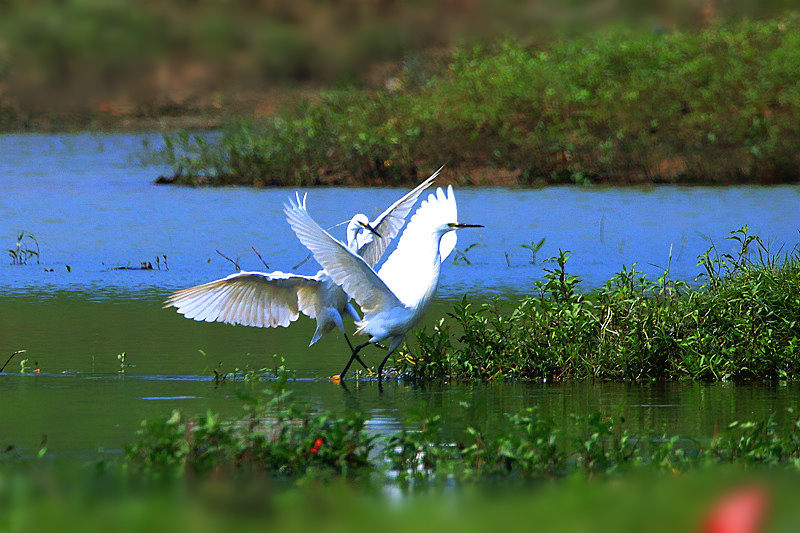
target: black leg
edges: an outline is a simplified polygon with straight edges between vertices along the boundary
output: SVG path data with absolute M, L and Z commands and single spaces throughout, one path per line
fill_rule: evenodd
M 360 357 L 356 353 L 355 357 L 356 361 L 357 361 L 363 366 L 365 370 L 369 370 L 367 366 Z M 344 339 L 345 337 L 347 343 L 351 350 L 351 352 L 355 352 L 355 349 L 352 344 L 349 338 L 345 333 L 344 335 Z
M 378 378 L 379 384 L 382 379 L 382 374 L 384 366 L 388 360 L 391 354 L 389 351 L 381 363 L 378 369 Z
M 367 342 L 358 346 L 354 349 L 350 359 L 340 374 L 340 380 L 343 380 L 348 370 L 354 359 L 358 358 L 358 352 L 362 349 L 370 344 L 370 342 Z

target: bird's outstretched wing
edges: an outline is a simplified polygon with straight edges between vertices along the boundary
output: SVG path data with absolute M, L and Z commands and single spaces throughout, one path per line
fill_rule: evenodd
M 406 218 L 419 197 L 434 181 L 443 168 L 442 166 L 423 182 L 394 203 L 370 223 L 380 236 L 368 232 L 369 241 L 359 248 L 359 254 L 363 257 L 367 264 L 374 268 L 380 260 L 393 238 L 398 234 L 405 223 Z
M 301 200 L 298 195 L 296 201 L 291 199 L 284 209 L 289 224 L 303 245 L 308 248 L 333 281 L 342 287 L 347 294 L 357 302 L 365 314 L 384 308 L 402 305 L 370 266 L 359 256 L 351 251 L 342 243 L 334 238 L 317 224 L 308 214 L 305 204 L 305 197 Z
M 214 321 L 256 327 L 285 327 L 298 318 L 300 311 L 314 319 L 317 310 L 312 306 L 316 299 L 302 296 L 318 289 L 320 282 L 316 277 L 302 276 L 280 272 L 267 273 L 255 272 L 240 272 L 219 280 L 174 292 L 165 302 L 165 307 L 174 307 L 187 318 L 199 321 L 214 322 Z
M 457 208 L 453 188 L 449 186 L 446 193 L 439 187 L 421 203 L 407 225 L 399 241 L 396 249 L 389 257 L 379 271 L 379 276 L 400 300 L 410 306 L 418 301 L 430 287 L 431 279 L 431 267 L 429 263 L 418 261 L 419 251 L 429 245 L 436 227 L 457 221 Z M 442 260 L 447 257 L 455 246 L 457 240 L 454 231 L 444 235 L 439 243 L 439 252 Z

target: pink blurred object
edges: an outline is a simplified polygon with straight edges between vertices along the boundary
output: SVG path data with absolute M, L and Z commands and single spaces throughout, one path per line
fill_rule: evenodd
M 768 501 L 768 495 L 766 489 L 761 486 L 748 486 L 727 494 L 714 505 L 704 521 L 702 529 L 702 533 L 757 533 L 762 531 L 763 521 Z

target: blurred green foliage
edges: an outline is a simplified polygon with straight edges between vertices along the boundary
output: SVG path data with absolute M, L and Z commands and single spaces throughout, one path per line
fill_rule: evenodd
M 411 65 L 396 79 L 398 87 L 380 90 L 351 89 L 323 92 L 317 100 L 267 122 L 232 122 L 212 147 L 186 134 L 174 136 L 161 156 L 173 165 L 178 183 L 205 184 L 303 185 L 384 183 L 393 185 L 415 183 L 420 177 L 419 167 L 434 168 L 444 161 L 468 183 L 480 182 L 469 176 L 474 169 L 512 169 L 518 184 L 611 182 L 615 183 L 670 182 L 693 183 L 772 182 L 796 180 L 800 166 L 797 150 L 800 115 L 800 90 L 795 78 L 800 69 L 800 14 L 793 12 L 765 21 L 718 22 L 698 31 L 652 31 L 616 25 L 580 36 L 566 36 L 539 47 L 515 39 L 501 40 L 491 45 L 456 48 L 445 71 L 417 83 Z
M 773 417 L 753 422 L 734 421 L 710 438 L 665 434 L 656 430 L 632 432 L 625 428 L 625 420 L 597 413 L 573 417 L 572 423 L 561 427 L 532 407 L 507 415 L 505 422 L 470 426 L 462 429 L 446 428 L 440 416 L 405 419 L 402 429 L 378 435 L 366 429 L 362 412 L 338 416 L 305 406 L 286 391 L 269 391 L 264 395 L 250 399 L 244 416 L 225 419 L 211 412 L 185 419 L 177 410 L 169 416 L 143 421 L 138 437 L 118 460 L 106 456 L 95 463 L 95 473 L 101 481 L 141 487 L 162 487 L 189 482 L 215 481 L 264 483 L 283 489 L 344 480 L 365 487 L 393 486 L 407 492 L 424 491 L 432 487 L 509 484 L 524 486 L 547 480 L 583 478 L 609 478 L 636 471 L 667 474 L 731 464 L 794 472 L 800 467 L 800 418 L 791 409 L 783 426 Z M 30 458 L 10 448 L 0 455 L 0 473 L 47 466 L 47 450 L 43 441 L 41 452 Z
M 792 411 L 785 427 L 771 418 L 756 422 L 733 422 L 709 439 L 627 431 L 624 419 L 595 414 L 574 419 L 574 423 L 561 428 L 532 408 L 508 414 L 505 429 L 470 427 L 458 432 L 445 431 L 440 417 L 405 420 L 403 429 L 378 437 L 365 429 L 361 413 L 337 417 L 301 405 L 277 388 L 262 398 L 248 399 L 244 417 L 225 419 L 211 413 L 184 419 L 180 414 L 144 421 L 139 436 L 122 458 L 104 453 L 84 464 L 60 462 L 41 452 L 30 457 L 10 446 L 0 456 L 0 529 L 12 531 L 179 531 L 262 530 L 266 524 L 280 531 L 374 530 L 375 521 L 385 521 L 384 529 L 423 531 L 449 529 L 484 531 L 489 525 L 529 532 L 532 521 L 557 531 L 695 531 L 721 500 L 744 489 L 764 500 L 770 527 L 792 531 L 797 523 L 797 477 L 800 464 L 800 422 Z
M 412 352 L 397 357 L 397 369 L 411 378 L 457 380 L 517 379 L 556 381 L 593 378 L 628 381 L 672 380 L 731 381 L 795 379 L 800 375 L 800 254 L 797 248 L 785 254 L 770 253 L 766 245 L 744 227 L 729 236 L 738 249 L 733 253 L 722 253 L 714 245 L 697 259 L 702 268 L 700 288 L 670 278 L 669 269 L 653 281 L 633 267 L 622 269 L 600 289 L 589 294 L 579 290 L 580 277 L 567 272 L 568 251 L 550 260 L 543 279 L 531 287 L 533 294 L 515 305 L 498 301 L 477 305 L 465 299 L 431 331 L 417 331 L 417 345 Z
M 373 468 L 369 459 L 375 438 L 366 434 L 363 415 L 355 413 L 339 419 L 328 413 L 320 413 L 298 403 L 287 401 L 289 394 L 285 392 L 247 398 L 249 415 L 242 421 L 227 421 L 210 412 L 185 421 L 177 410 L 168 418 L 143 421 L 139 440 L 126 449 L 126 469 L 147 479 L 158 480 L 218 476 L 288 479 L 337 476 L 356 477 Z

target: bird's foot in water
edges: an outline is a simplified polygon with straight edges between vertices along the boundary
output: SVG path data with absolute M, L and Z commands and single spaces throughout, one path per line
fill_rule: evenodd
M 357 380 L 362 377 L 369 379 L 377 378 L 377 373 L 375 369 L 370 367 L 363 370 L 358 370 L 354 372 L 354 379 Z M 341 374 L 337 374 L 330 377 L 329 381 L 333 383 L 341 383 L 342 379 Z

